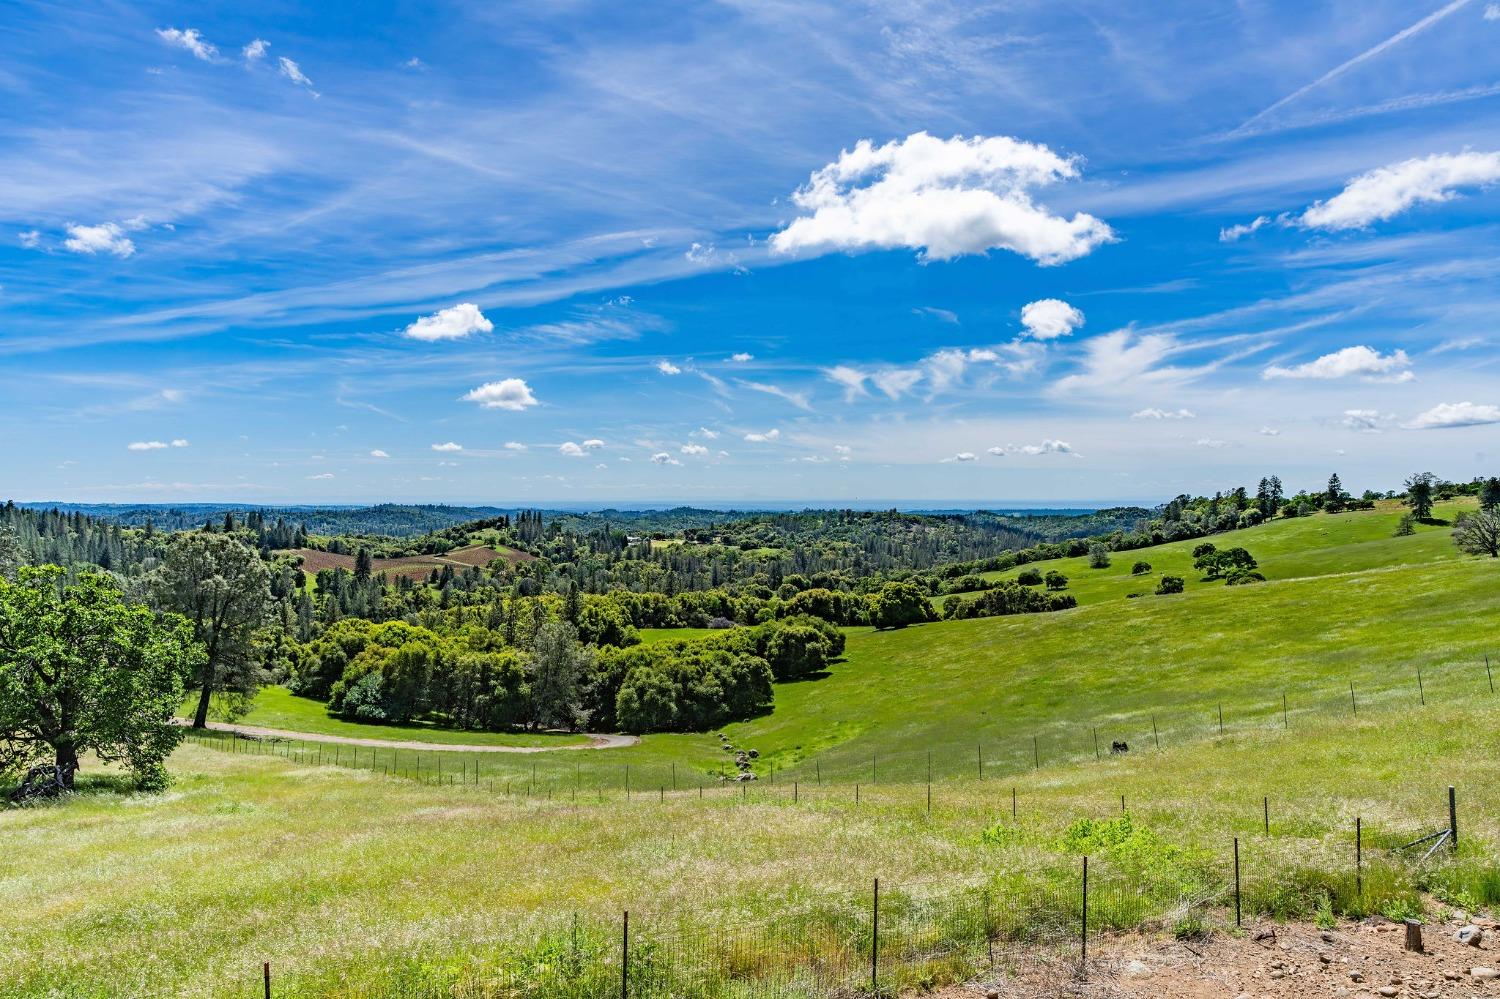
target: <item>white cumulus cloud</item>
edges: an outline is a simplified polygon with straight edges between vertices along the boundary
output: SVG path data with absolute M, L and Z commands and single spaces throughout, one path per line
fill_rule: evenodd
M 373 449 L 369 452 L 369 456 L 373 458 L 382 459 L 389 458 L 390 456 L 387 452 L 381 449 Z
M 1030 336 L 1039 340 L 1048 340 L 1067 335 L 1085 323 L 1084 314 L 1073 306 L 1059 299 L 1047 298 L 1028 303 L 1021 310 L 1021 321 Z
M 256 38 L 242 48 L 242 56 L 248 62 L 255 62 L 264 57 L 270 46 L 269 42 L 263 39 Z
M 443 452 L 459 452 L 463 450 L 462 445 L 451 441 L 443 443 L 435 443 L 430 446 L 432 451 Z
M 682 368 L 668 360 L 663 359 L 657 362 L 655 366 L 658 371 L 663 375 L 672 376 L 678 375 L 682 372 Z
M 558 448 L 559 453 L 565 456 L 574 457 L 582 457 L 586 454 L 584 448 L 572 441 L 562 443 Z
M 474 303 L 461 303 L 427 316 L 420 317 L 404 329 L 404 335 L 410 338 L 430 342 L 462 338 L 479 332 L 486 333 L 493 332 L 493 323 L 485 317 Z
M 515 451 L 524 451 L 528 450 L 528 446 L 522 442 L 509 441 L 503 445 L 506 450 Z
M 306 477 L 310 480 L 330 480 L 335 477 L 333 473 L 326 472 L 324 473 L 314 474 Z
M 581 446 L 586 450 L 598 450 L 605 448 L 605 442 L 600 439 L 594 438 L 583 441 Z
M 701 427 L 692 435 L 701 437 L 705 439 L 713 440 L 719 438 L 719 433 L 705 427 Z
M 64 241 L 64 247 L 72 252 L 89 255 L 107 253 L 125 259 L 135 253 L 136 247 L 120 225 L 112 222 L 106 222 L 96 225 L 69 224 L 65 227 L 69 237 Z
M 752 354 L 745 352 L 738 352 L 730 356 L 730 360 L 736 363 L 746 363 L 752 361 L 754 358 Z
M 652 464 L 665 465 L 678 465 L 682 464 L 668 452 L 659 452 L 652 455 L 651 460 Z
M 198 29 L 190 28 L 183 30 L 175 28 L 160 28 L 155 30 L 160 38 L 169 44 L 183 49 L 191 53 L 197 58 L 204 61 L 212 61 L 219 55 L 216 47 L 204 39 Z
M 1458 189 L 1488 185 L 1500 179 L 1500 152 L 1466 152 L 1454 154 L 1435 154 L 1382 167 L 1353 178 L 1341 192 L 1328 200 L 1316 202 L 1299 217 L 1302 226 L 1335 231 L 1366 228 L 1375 222 L 1387 220 L 1417 204 L 1442 202 L 1455 198 Z
M 793 202 L 805 213 L 769 238 L 773 252 L 815 254 L 903 248 L 919 250 L 924 259 L 940 260 L 997 249 L 1009 250 L 1045 265 L 1062 263 L 1085 255 L 1114 236 L 1107 223 L 1080 212 L 1069 219 L 1052 213 L 1032 200 L 1032 189 L 1079 176 L 1076 160 L 1059 156 L 1047 147 L 1004 136 L 942 139 L 921 132 L 878 146 L 864 139 L 810 176 L 809 182 L 793 194 Z
M 753 443 L 758 443 L 773 442 L 779 439 L 781 435 L 779 430 L 774 428 L 762 433 L 748 433 L 744 435 L 744 440 Z
M 137 452 L 164 449 L 170 446 L 166 443 L 158 440 L 153 440 L 149 441 L 141 441 L 129 443 L 127 447 L 128 450 Z
M 971 462 L 977 460 L 977 456 L 971 452 L 959 452 L 953 456 L 952 460 L 956 462 Z
M 18 238 L 22 246 L 29 249 L 37 248 L 40 244 L 41 240 L 41 235 L 40 230 L 34 230 L 23 231 L 18 234 Z
M 1270 366 L 1263 371 L 1263 379 L 1283 378 L 1328 380 L 1354 376 L 1383 381 L 1408 381 L 1415 377 L 1409 369 L 1411 361 L 1405 351 L 1398 349 L 1385 356 L 1367 346 L 1357 345 L 1324 355 L 1310 362 L 1292 367 Z
M 463 400 L 478 403 L 482 408 L 518 411 L 537 405 L 538 401 L 525 381 L 519 378 L 508 378 L 498 381 L 486 383 L 465 394 Z
M 706 446 L 694 443 L 689 443 L 681 446 L 680 451 L 683 455 L 698 456 L 705 456 L 710 452 Z
M 1166 410 L 1154 407 L 1149 407 L 1130 414 L 1132 420 L 1179 420 L 1194 419 L 1195 415 L 1192 411 L 1182 408 L 1175 410 Z
M 1439 404 L 1415 417 L 1406 426 L 1412 429 L 1431 429 L 1465 427 L 1500 423 L 1500 406 L 1485 404 L 1476 404 L 1467 401 L 1456 403 L 1445 403 Z
M 172 448 L 185 448 L 190 446 L 190 442 L 186 439 L 180 438 L 171 440 L 170 444 Z

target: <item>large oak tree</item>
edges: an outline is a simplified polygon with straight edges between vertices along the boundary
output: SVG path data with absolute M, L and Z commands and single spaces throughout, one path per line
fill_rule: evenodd
M 16 583 L 0 578 L 0 771 L 12 773 L 49 760 L 55 768 L 45 785 L 50 790 L 71 789 L 81 754 L 92 752 L 103 762 L 124 762 L 145 790 L 165 785 L 164 762 L 182 733 L 170 722 L 183 697 L 185 680 L 201 657 L 186 622 L 174 615 L 159 617 L 143 606 L 127 604 L 118 584 L 107 573 L 85 572 L 70 584 L 59 566 L 20 568 Z

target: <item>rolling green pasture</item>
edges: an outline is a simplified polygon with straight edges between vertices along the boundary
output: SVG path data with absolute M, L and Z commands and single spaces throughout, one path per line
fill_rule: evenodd
M 929 751 L 935 776 L 999 775 L 1093 754 L 1095 730 L 1103 747 L 1120 738 L 1134 746 L 1194 739 L 1217 729 L 1221 706 L 1229 729 L 1280 724 L 1284 702 L 1290 718 L 1341 720 L 1359 705 L 1441 703 L 1487 691 L 1486 654 L 1500 667 L 1500 569 L 1493 560 L 1459 556 L 1445 527 L 1422 527 L 1414 537 L 1392 538 L 1398 509 L 1284 521 L 1218 537 L 1215 543 L 1244 545 L 1260 559 L 1269 581 L 1239 588 L 1190 580 L 1185 594 L 1124 599 L 1130 563 L 1139 557 L 1161 566 L 1190 558 L 1191 542 L 1118 555 L 1112 568 L 1095 571 L 1100 593 L 1115 585 L 1120 599 L 1093 599 L 1070 611 L 933 623 L 892 632 L 848 628 L 847 654 L 825 677 L 778 685 L 772 713 L 725 728 L 731 745 L 757 749 L 760 778 L 809 782 L 888 782 L 926 779 Z M 647 735 L 637 747 L 560 754 L 486 755 L 478 778 L 570 793 L 571 788 L 651 789 L 713 782 L 730 759 L 716 733 Z M 421 768 L 451 775 L 473 760 L 424 752 Z M 317 723 L 368 734 L 368 727 L 317 718 L 314 702 L 296 702 Z M 410 753 L 394 760 L 381 752 L 360 765 L 415 767 Z M 703 632 L 675 629 L 644 631 L 643 640 L 657 640 Z M 284 714 L 278 727 L 307 728 Z
M 1103 569 L 1090 569 L 1087 557 L 1050 560 L 1008 570 L 980 574 L 985 580 L 1013 580 L 1024 568 L 1061 572 L 1070 579 L 1067 591 L 1082 604 L 1153 592 L 1162 574 L 1183 577 L 1189 590 L 1197 586 L 1223 587 L 1223 580 L 1206 581 L 1193 569 L 1191 551 L 1200 544 L 1211 543 L 1220 548 L 1244 547 L 1261 563 L 1258 570 L 1270 580 L 1285 580 L 1409 564 L 1420 564 L 1464 558 L 1451 542 L 1451 527 L 1440 524 L 1418 524 L 1414 535 L 1399 538 L 1392 536 L 1402 515 L 1408 511 L 1395 501 L 1381 501 L 1375 510 L 1277 520 L 1253 528 L 1143 549 L 1111 553 L 1112 565 Z M 1472 499 L 1436 504 L 1433 517 L 1446 522 L 1463 510 L 1475 508 Z M 1150 563 L 1152 572 L 1137 577 L 1130 572 L 1137 560 Z M 933 598 L 939 607 L 946 596 Z

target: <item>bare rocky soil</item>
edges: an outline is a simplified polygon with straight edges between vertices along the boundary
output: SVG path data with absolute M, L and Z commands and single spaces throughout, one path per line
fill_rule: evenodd
M 1423 953 L 1405 950 L 1405 926 L 1379 917 L 1325 931 L 1308 924 L 1249 924 L 1241 934 L 1219 933 L 1205 940 L 1180 941 L 1164 935 L 1130 935 L 1101 942 L 1085 979 L 1058 965 L 1023 966 L 1001 977 L 943 991 L 944 999 L 1037 999 L 1056 996 L 1105 999 L 1246 999 L 1281 997 L 1292 999 L 1465 999 L 1469 997 L 1500 997 L 1500 923 L 1479 918 L 1423 926 Z M 1480 929 L 1478 946 L 1459 942 L 1454 935 L 1466 925 Z

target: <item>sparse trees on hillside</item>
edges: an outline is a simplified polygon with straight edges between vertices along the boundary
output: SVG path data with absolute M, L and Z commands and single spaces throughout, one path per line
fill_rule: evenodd
M 1185 581 L 1180 577 L 1168 575 L 1164 575 L 1159 582 L 1155 592 L 1160 595 L 1180 593 L 1184 591 Z
M 146 608 L 128 604 L 117 583 L 105 573 L 85 572 L 69 584 L 61 567 L 22 568 L 15 583 L 0 579 L 0 772 L 14 773 L 47 759 L 53 766 L 44 779 L 24 784 L 18 793 L 54 793 L 72 788 L 81 754 L 93 753 L 103 762 L 124 762 L 142 789 L 159 789 L 167 783 L 164 762 L 182 733 L 169 723 L 184 694 L 184 682 L 203 653 L 194 646 L 188 624 L 172 614 L 157 618 Z
M 1151 573 L 1152 567 L 1150 563 L 1143 561 L 1136 561 L 1132 567 L 1132 575 L 1141 575 Z
M 1047 590 L 1062 590 L 1067 588 L 1068 584 L 1068 577 L 1062 573 L 1054 570 L 1046 573 L 1044 579 Z
M 1460 518 L 1453 534 L 1454 543 L 1463 551 L 1470 554 L 1500 557 L 1500 513 L 1483 510 L 1478 512 L 1466 514 Z
M 1095 542 L 1089 546 L 1089 566 L 1096 569 L 1108 567 L 1111 563 L 1109 550 L 1103 543 Z
M 203 646 L 206 654 L 200 661 L 193 685 L 200 693 L 193 721 L 194 728 L 205 728 L 211 698 L 214 693 L 253 694 L 264 680 L 255 649 L 257 633 L 267 622 L 270 601 L 268 569 L 255 552 L 230 535 L 191 532 L 174 535 L 163 562 L 147 582 L 150 602 L 157 610 L 181 614 L 192 626 L 194 639 Z

